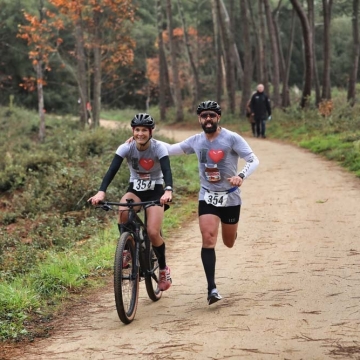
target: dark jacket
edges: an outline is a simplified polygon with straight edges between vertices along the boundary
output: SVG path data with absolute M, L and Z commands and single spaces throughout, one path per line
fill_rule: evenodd
M 255 121 L 259 121 L 266 120 L 271 114 L 270 100 L 264 92 L 257 92 L 253 94 L 251 98 L 250 103 L 251 112 L 254 113 L 254 117 Z

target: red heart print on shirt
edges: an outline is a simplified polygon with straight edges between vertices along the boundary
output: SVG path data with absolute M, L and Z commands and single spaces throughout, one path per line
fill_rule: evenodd
M 144 169 L 148 171 L 149 170 L 154 166 L 154 161 L 152 159 L 148 159 L 142 158 L 139 161 L 139 163 Z
M 224 152 L 221 150 L 215 150 L 213 149 L 209 151 L 209 157 L 216 163 L 217 163 L 221 160 L 222 160 L 224 156 Z

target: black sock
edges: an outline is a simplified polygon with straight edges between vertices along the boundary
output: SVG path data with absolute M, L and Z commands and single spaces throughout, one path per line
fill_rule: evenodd
M 165 250 L 165 243 L 161 244 L 163 245 L 157 247 L 153 245 L 154 246 L 152 246 L 157 257 L 159 264 L 159 268 L 161 269 L 165 269 L 166 267 Z
M 215 270 L 216 258 L 215 249 L 213 248 L 202 248 L 201 251 L 201 257 L 203 264 L 204 269 L 208 284 L 208 290 L 209 294 L 212 289 L 216 288 L 215 279 Z
M 123 232 L 123 224 L 118 224 L 118 228 L 120 233 L 120 236 Z

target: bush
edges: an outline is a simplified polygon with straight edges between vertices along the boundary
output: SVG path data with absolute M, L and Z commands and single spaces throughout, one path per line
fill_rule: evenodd
M 9 166 L 5 166 L 5 167 L 0 173 L 0 192 L 6 192 L 10 190 L 15 190 L 20 188 L 24 186 L 26 182 L 26 173 L 24 167 L 20 165 L 10 164 Z

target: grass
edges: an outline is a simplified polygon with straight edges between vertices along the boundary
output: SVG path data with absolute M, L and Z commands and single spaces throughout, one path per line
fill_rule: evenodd
M 360 105 L 350 108 L 334 100 L 334 109 L 330 116 L 322 116 L 317 110 L 309 110 L 299 113 L 299 109 L 295 106 L 289 109 L 287 113 L 277 110 L 274 111 L 273 120 L 267 124 L 267 132 L 268 138 L 278 139 L 295 144 L 330 160 L 338 162 L 342 166 L 353 173 L 360 178 L 360 119 L 358 115 L 360 109 Z

